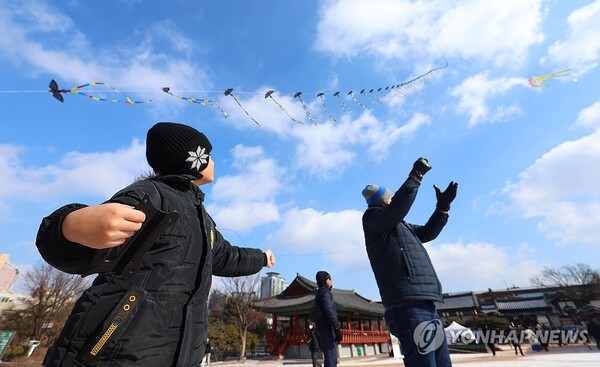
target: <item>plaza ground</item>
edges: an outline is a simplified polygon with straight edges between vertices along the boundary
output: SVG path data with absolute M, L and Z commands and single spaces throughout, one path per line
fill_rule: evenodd
M 451 354 L 453 366 L 478 367 L 499 367 L 503 366 L 520 367 L 600 367 L 600 350 L 593 345 L 592 349 L 583 345 L 571 345 L 563 347 L 551 347 L 548 352 L 535 352 L 527 345 L 522 346 L 525 356 L 515 356 L 513 349 L 507 345 L 502 345 L 497 353 L 497 357 L 493 357 L 491 353 L 483 354 Z M 346 358 L 341 360 L 338 366 L 343 367 L 381 367 L 404 366 L 401 360 L 384 356 L 370 357 Z M 261 367 L 312 367 L 311 360 L 305 360 L 259 361 L 249 360 L 242 365 Z M 217 362 L 210 365 L 216 367 L 220 366 L 225 367 L 241 365 L 239 362 Z
M 483 354 L 452 354 L 451 357 L 454 367 L 499 367 L 503 366 L 518 367 L 600 367 L 600 350 L 593 345 L 592 349 L 583 345 L 571 345 L 563 347 L 552 346 L 548 352 L 535 352 L 527 345 L 522 346 L 525 356 L 515 356 L 513 349 L 506 345 L 502 345 L 497 353 L 497 357 L 493 357 L 491 353 Z M 260 367 L 313 367 L 310 360 L 303 359 L 301 360 L 248 360 L 244 363 L 232 361 L 210 363 L 214 367 L 232 367 L 237 366 Z M 337 366 L 344 367 L 380 367 L 405 366 L 400 359 L 391 358 L 384 354 L 376 357 L 343 358 Z M 36 358 L 25 359 L 9 363 L 0 363 L 0 366 L 17 367 L 41 366 L 42 354 Z

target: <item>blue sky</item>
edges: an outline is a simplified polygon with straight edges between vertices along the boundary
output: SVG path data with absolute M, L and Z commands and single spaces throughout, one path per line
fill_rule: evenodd
M 160 120 L 187 123 L 206 133 L 214 147 L 217 181 L 203 188 L 207 195 L 206 205 L 224 235 L 234 244 L 272 249 L 277 257 L 276 270 L 290 282 L 298 273 L 311 278 L 319 269 L 331 272 L 336 287 L 355 290 L 367 298 L 380 300 L 364 247 L 361 218 L 366 205 L 360 191 L 368 184 L 382 184 L 394 190 L 403 182 L 416 158 L 426 156 L 432 165 L 406 221 L 423 224 L 435 208 L 434 184 L 445 187 L 451 179 L 460 183 L 447 228 L 427 247 L 446 292 L 524 286 L 545 267 L 584 263 L 598 269 L 600 256 L 600 1 L 437 1 L 369 0 L 268 2 L 264 1 L 107 1 L 103 2 L 0 0 L 0 104 L 2 112 L 0 142 L 0 210 L 1 252 L 10 253 L 12 262 L 25 272 L 41 260 L 34 243 L 40 220 L 60 205 L 71 202 L 99 204 L 146 170 L 144 143 L 147 129 Z M 144 104 L 98 102 L 69 93 L 61 104 L 46 91 L 51 78 L 63 89 L 92 81 L 107 82 L 135 100 L 152 100 Z M 359 90 L 398 85 L 445 63 L 449 66 L 403 88 L 375 96 L 377 104 L 359 95 Z M 226 119 L 214 108 L 177 99 L 160 91 L 165 85 L 178 95 L 215 100 L 230 116 Z M 527 78 L 571 68 L 571 75 L 548 80 L 546 88 L 531 88 Z M 260 126 L 255 125 L 230 96 L 222 92 L 233 87 L 235 96 Z M 269 90 L 290 115 L 304 124 L 293 122 L 264 94 Z M 318 125 L 311 124 L 294 92 L 299 92 Z M 109 98 L 123 97 L 99 87 L 87 92 Z M 316 93 L 325 92 L 325 102 L 336 123 L 328 117 Z M 352 113 L 346 114 L 333 94 L 337 90 Z M 346 95 L 351 89 L 367 111 Z

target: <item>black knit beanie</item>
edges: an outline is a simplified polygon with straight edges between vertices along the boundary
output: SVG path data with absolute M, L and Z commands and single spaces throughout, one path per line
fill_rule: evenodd
M 148 163 L 154 171 L 162 175 L 169 174 L 190 174 L 196 177 L 201 177 L 200 172 L 204 170 L 208 165 L 212 146 L 208 139 L 204 134 L 189 126 L 181 124 L 169 122 L 159 122 L 148 130 L 146 144 L 146 155 Z
M 324 271 L 318 271 L 316 275 L 316 277 L 317 285 L 320 287 L 326 285 L 326 280 L 331 278 L 330 274 L 328 272 Z

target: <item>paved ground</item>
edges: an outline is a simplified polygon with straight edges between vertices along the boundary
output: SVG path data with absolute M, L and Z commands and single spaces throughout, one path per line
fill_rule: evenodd
M 503 366 L 518 367 L 600 367 L 600 351 L 596 348 L 591 349 L 586 346 L 573 345 L 565 347 L 553 347 L 547 352 L 538 352 L 523 348 L 526 356 L 515 356 L 514 351 L 507 346 L 501 346 L 504 350 L 498 351 L 496 358 L 489 354 L 452 354 L 451 356 L 454 367 L 499 367 Z M 342 359 L 338 367 L 380 367 L 403 366 L 402 360 L 381 356 L 379 357 L 367 357 L 348 359 Z M 242 366 L 270 367 L 313 367 L 309 360 L 256 361 L 248 360 Z M 240 363 L 232 362 L 217 362 L 210 365 L 214 367 L 226 367 L 240 365 Z
M 600 351 L 596 348 L 591 349 L 586 346 L 576 345 L 571 345 L 566 347 L 551 347 L 549 352 L 536 352 L 524 347 L 525 356 L 515 356 L 513 350 L 507 346 L 502 346 L 502 350 L 497 352 L 497 358 L 489 354 L 451 354 L 454 367 L 502 367 L 506 366 L 515 367 L 600 367 Z M 242 364 L 238 362 L 220 362 L 210 363 L 214 367 L 233 367 L 237 366 L 252 367 L 312 367 L 310 360 L 294 360 L 266 361 L 248 360 Z M 340 360 L 339 367 L 381 367 L 404 366 L 401 360 L 382 356 L 376 357 L 365 357 Z M 0 363 L 0 365 L 10 367 L 21 367 L 40 366 L 41 362 L 33 358 L 7 363 Z

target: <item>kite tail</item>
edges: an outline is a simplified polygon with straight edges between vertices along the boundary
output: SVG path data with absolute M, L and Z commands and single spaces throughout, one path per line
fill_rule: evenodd
M 233 93 L 233 89 L 232 88 L 228 88 L 224 93 L 226 96 L 229 95 L 233 98 L 238 105 L 253 122 L 255 122 L 256 125 L 260 126 L 260 125 L 248 112 L 240 103 Z
M 294 97 L 299 99 L 304 110 L 306 114 L 308 119 L 315 125 L 317 125 L 317 123 L 314 119 L 312 115 L 304 102 L 301 97 L 302 92 L 297 92 L 294 96 Z
M 269 91 L 265 94 L 265 98 L 270 98 L 286 115 L 293 121 L 300 124 L 304 124 L 302 122 L 294 118 L 287 112 L 285 108 L 272 97 L 273 91 L 271 91 L 273 90 Z
M 327 107 L 325 103 L 324 95 L 325 94 L 321 92 L 316 95 L 321 99 L 325 111 L 329 118 L 335 123 L 337 123 L 337 120 L 332 116 Z

